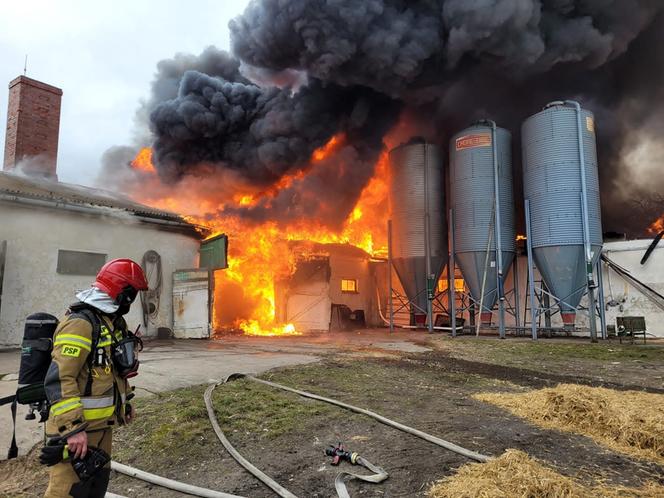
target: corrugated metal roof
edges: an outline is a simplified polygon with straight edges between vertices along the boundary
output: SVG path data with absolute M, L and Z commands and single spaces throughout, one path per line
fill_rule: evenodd
M 0 193 L 28 199 L 34 199 L 72 205 L 78 205 L 93 208 L 107 208 L 116 209 L 139 216 L 147 223 L 150 219 L 167 221 L 179 225 L 183 228 L 195 229 L 193 225 L 184 220 L 181 216 L 171 212 L 155 209 L 136 202 L 118 193 L 79 185 L 75 185 L 38 178 L 34 178 L 0 171 Z

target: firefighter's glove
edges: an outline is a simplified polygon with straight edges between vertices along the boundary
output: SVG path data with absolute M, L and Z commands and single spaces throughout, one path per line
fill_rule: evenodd
M 42 448 L 39 460 L 43 465 L 52 466 L 57 464 L 64 460 L 69 459 L 69 454 L 67 445 L 64 442 L 53 445 L 46 445 Z

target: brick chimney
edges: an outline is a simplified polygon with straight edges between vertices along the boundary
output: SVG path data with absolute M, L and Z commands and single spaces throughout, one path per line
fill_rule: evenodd
M 28 175 L 48 178 L 57 181 L 57 157 L 62 90 L 58 88 L 24 76 L 20 76 L 9 82 L 9 96 L 3 170 L 10 171 L 20 166 L 22 172 Z

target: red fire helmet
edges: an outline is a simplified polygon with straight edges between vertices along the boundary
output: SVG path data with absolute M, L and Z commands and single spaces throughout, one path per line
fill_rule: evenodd
M 140 265 L 129 259 L 121 259 L 112 260 L 106 263 L 100 270 L 93 285 L 108 294 L 114 300 L 122 290 L 129 286 L 133 288 L 137 291 L 148 289 L 148 284 L 144 273 Z

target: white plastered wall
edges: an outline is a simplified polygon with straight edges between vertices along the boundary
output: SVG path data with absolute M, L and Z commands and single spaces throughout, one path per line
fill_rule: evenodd
M 606 315 L 607 325 L 616 325 L 616 316 L 644 316 L 646 327 L 649 337 L 664 337 L 664 311 L 657 306 L 636 288 L 621 277 L 613 270 L 603 263 L 602 268 Z M 664 294 L 664 240 L 660 242 L 643 266 L 640 262 L 651 242 L 647 240 L 620 241 L 604 243 L 603 251 L 610 260 L 629 272 L 635 278 L 652 288 L 660 294 Z M 579 322 L 583 326 L 587 326 L 587 321 L 584 316 Z M 584 298 L 582 302 L 584 306 L 588 301 Z
M 615 272 L 602 263 L 603 286 L 605 297 L 604 301 L 607 325 L 616 325 L 616 316 L 645 316 L 647 331 L 651 336 L 664 337 L 664 312 L 632 285 L 628 283 Z M 641 265 L 640 261 L 652 240 L 630 240 L 604 243 L 603 251 L 614 262 L 629 272 L 636 278 L 661 294 L 664 294 L 664 240 L 653 252 L 645 265 Z M 528 293 L 527 266 L 527 256 L 519 254 L 514 263 L 518 264 L 520 304 L 519 308 L 521 324 L 523 327 L 525 300 Z M 576 318 L 577 330 L 574 335 L 589 336 L 589 325 L 588 316 L 585 311 L 578 311 Z M 505 292 L 510 293 L 513 289 L 513 264 L 505 280 Z M 552 327 L 563 327 L 559 312 L 551 316 Z M 513 315 L 506 314 L 506 325 L 511 328 L 516 324 Z M 498 315 L 496 306 L 493 313 L 493 324 L 497 325 Z M 586 308 L 588 303 L 587 296 L 583 296 L 580 305 Z M 617 306 L 606 306 L 610 301 L 618 302 Z M 539 272 L 535 271 L 535 280 L 541 279 Z M 530 316 L 529 311 L 526 317 L 530 327 Z M 512 305 L 514 296 L 510 294 L 509 299 Z M 599 332 L 599 317 L 596 324 Z M 531 331 L 527 330 L 523 333 L 529 335 Z M 544 326 L 543 316 L 540 323 Z M 595 297 L 599 299 L 598 292 Z
M 90 276 L 61 275 L 56 272 L 59 249 L 107 254 L 107 260 L 123 257 L 140 262 L 145 252 L 151 248 L 161 255 L 163 279 L 160 307 L 157 318 L 149 324 L 146 335 L 155 335 L 158 327 L 172 327 L 172 272 L 177 269 L 197 267 L 199 242 L 196 238 L 160 228 L 156 224 L 143 223 L 125 212 L 108 209 L 100 212 L 103 216 L 9 203 L 0 202 L 0 243 L 7 240 L 7 246 L 0 312 L 0 346 L 17 346 L 21 342 L 25 317 L 34 312 L 43 311 L 61 317 L 69 304 L 75 301 L 75 293 L 90 286 L 95 277 Z M 138 300 L 126 318 L 130 328 L 134 329 L 143 320 Z
M 364 310 L 367 326 L 380 326 L 377 317 L 376 283 L 371 271 L 368 258 L 348 256 L 331 252 L 330 257 L 331 274 L 330 283 L 330 298 L 332 303 L 346 305 L 352 310 Z M 342 279 L 357 280 L 357 293 L 342 292 L 341 288 Z

